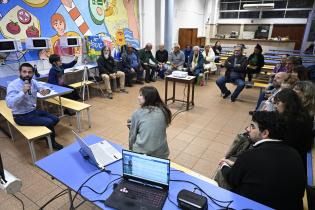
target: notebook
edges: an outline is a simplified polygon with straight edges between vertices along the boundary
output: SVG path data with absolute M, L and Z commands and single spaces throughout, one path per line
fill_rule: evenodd
M 102 141 L 91 145 L 87 145 L 85 141 L 74 131 L 72 129 L 72 131 L 76 138 L 81 148 L 80 150 L 83 154 L 84 156 L 88 156 L 89 159 L 93 161 L 95 165 L 96 165 L 101 169 L 105 168 L 105 166 L 110 164 L 116 161 L 121 159 L 122 157 L 121 153 L 105 140 Z
M 133 210 L 139 209 L 144 210 L 158 210 L 162 209 L 168 194 L 170 174 L 170 160 L 149 156 L 143 154 L 132 152 L 127 150 L 123 150 L 122 155 L 123 179 L 114 190 L 110 197 L 105 202 L 106 205 L 113 208 L 122 210 L 126 209 Z

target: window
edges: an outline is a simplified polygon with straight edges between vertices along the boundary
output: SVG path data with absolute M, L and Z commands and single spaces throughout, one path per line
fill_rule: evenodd
M 284 17 L 289 18 L 308 18 L 310 10 L 302 10 L 298 11 L 288 11 L 286 12 L 286 16 Z
M 239 14 L 239 18 L 259 18 L 259 13 L 261 12 L 257 11 L 259 12 L 254 11 L 256 12 L 240 12 Z
M 285 11 L 263 11 L 262 14 L 262 18 L 283 18 L 284 16 Z
M 239 18 L 260 18 L 258 17 L 265 18 L 308 18 L 309 11 L 313 9 L 314 0 L 220 0 L 220 18 L 224 19 Z M 256 10 L 244 9 L 243 6 L 245 4 L 262 4 L 265 3 L 274 3 L 274 9 Z
M 310 10 L 313 6 L 314 0 L 288 0 L 288 8 L 310 8 Z
M 237 20 L 238 16 L 238 13 L 236 12 L 220 12 L 220 18 L 227 19 L 235 19 L 236 18 Z

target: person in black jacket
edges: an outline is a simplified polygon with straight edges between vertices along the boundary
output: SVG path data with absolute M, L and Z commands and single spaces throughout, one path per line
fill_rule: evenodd
M 231 95 L 231 102 L 234 102 L 243 89 L 245 85 L 244 79 L 244 75 L 247 63 L 247 58 L 243 55 L 242 54 L 242 50 L 240 46 L 236 46 L 234 49 L 234 55 L 230 56 L 225 62 L 225 65 L 224 63 L 226 69 L 225 76 L 222 76 L 216 80 L 216 84 L 220 89 L 224 99 Z M 226 83 L 233 83 L 237 85 L 237 87 L 233 93 L 232 96 L 230 91 L 226 88 Z
M 159 51 L 158 49 L 156 52 L 155 58 L 158 63 L 157 69 L 158 73 L 158 74 L 162 80 L 163 78 L 164 80 L 164 74 L 166 70 L 166 69 L 165 65 L 168 60 L 168 51 L 165 49 L 163 44 L 162 43 L 159 47 Z
M 221 44 L 220 41 L 216 41 L 214 46 L 212 48 L 216 56 L 219 56 L 222 50 Z
M 262 49 L 261 45 L 257 44 L 254 49 L 254 53 L 251 54 L 248 59 L 248 65 L 246 69 L 245 77 L 246 79 L 246 73 L 248 76 L 248 83 L 246 84 L 246 88 L 251 88 L 253 85 L 252 78 L 254 73 L 255 74 L 260 73 L 261 69 L 264 65 L 264 57 L 262 54 Z
M 116 78 L 119 78 L 120 86 L 120 91 L 128 93 L 125 89 L 125 76 L 124 72 L 117 70 L 119 71 L 117 71 L 114 59 L 111 55 L 109 46 L 105 46 L 102 48 L 101 55 L 98 59 L 97 62 L 99 71 L 99 75 L 103 80 L 105 84 L 105 88 L 108 94 L 107 98 L 112 99 L 113 95 L 112 90 L 110 84 L 110 79 L 116 80 Z
M 154 75 L 156 71 L 156 65 L 157 63 L 155 58 L 154 58 L 151 49 L 152 51 L 152 45 L 151 43 L 147 43 L 143 49 L 139 50 L 139 57 L 142 68 L 145 70 L 145 81 L 146 83 L 155 82 Z
M 281 139 L 284 132 L 280 116 L 277 112 L 253 112 L 252 121 L 249 128 L 249 132 L 250 138 L 256 142 L 251 149 L 245 152 L 238 157 L 233 165 L 227 160 L 223 159 L 220 163 L 222 173 L 227 182 L 232 186 L 232 191 L 248 198 L 275 209 L 298 210 L 303 210 L 303 198 L 306 185 L 306 178 L 301 158 L 296 150 L 289 146 Z

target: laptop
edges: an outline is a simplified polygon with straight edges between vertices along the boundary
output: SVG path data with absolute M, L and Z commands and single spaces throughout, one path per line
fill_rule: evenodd
M 149 156 L 143 154 L 132 152 L 127 150 L 123 150 L 122 155 L 123 177 L 122 181 L 119 183 L 110 196 L 105 202 L 106 205 L 113 208 L 123 210 L 127 209 L 130 210 L 161 210 L 163 207 L 168 194 L 170 174 L 170 160 Z
M 121 159 L 122 157 L 121 153 L 111 145 L 108 141 L 104 140 L 100 142 L 91 145 L 87 145 L 85 141 L 74 131 L 72 130 L 73 134 L 75 135 L 76 139 L 79 144 L 81 148 L 80 150 L 83 154 L 84 156 L 88 156 L 89 159 L 92 160 L 97 167 L 101 169 L 104 169 L 106 165 L 108 165 L 116 161 Z

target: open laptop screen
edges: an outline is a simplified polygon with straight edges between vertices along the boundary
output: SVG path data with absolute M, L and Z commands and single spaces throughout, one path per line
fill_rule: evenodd
M 168 188 L 169 183 L 170 169 L 170 160 L 149 156 L 125 150 L 124 149 L 122 154 L 123 160 L 123 176 L 125 177 L 134 178 L 141 181 L 141 180 L 161 185 Z

